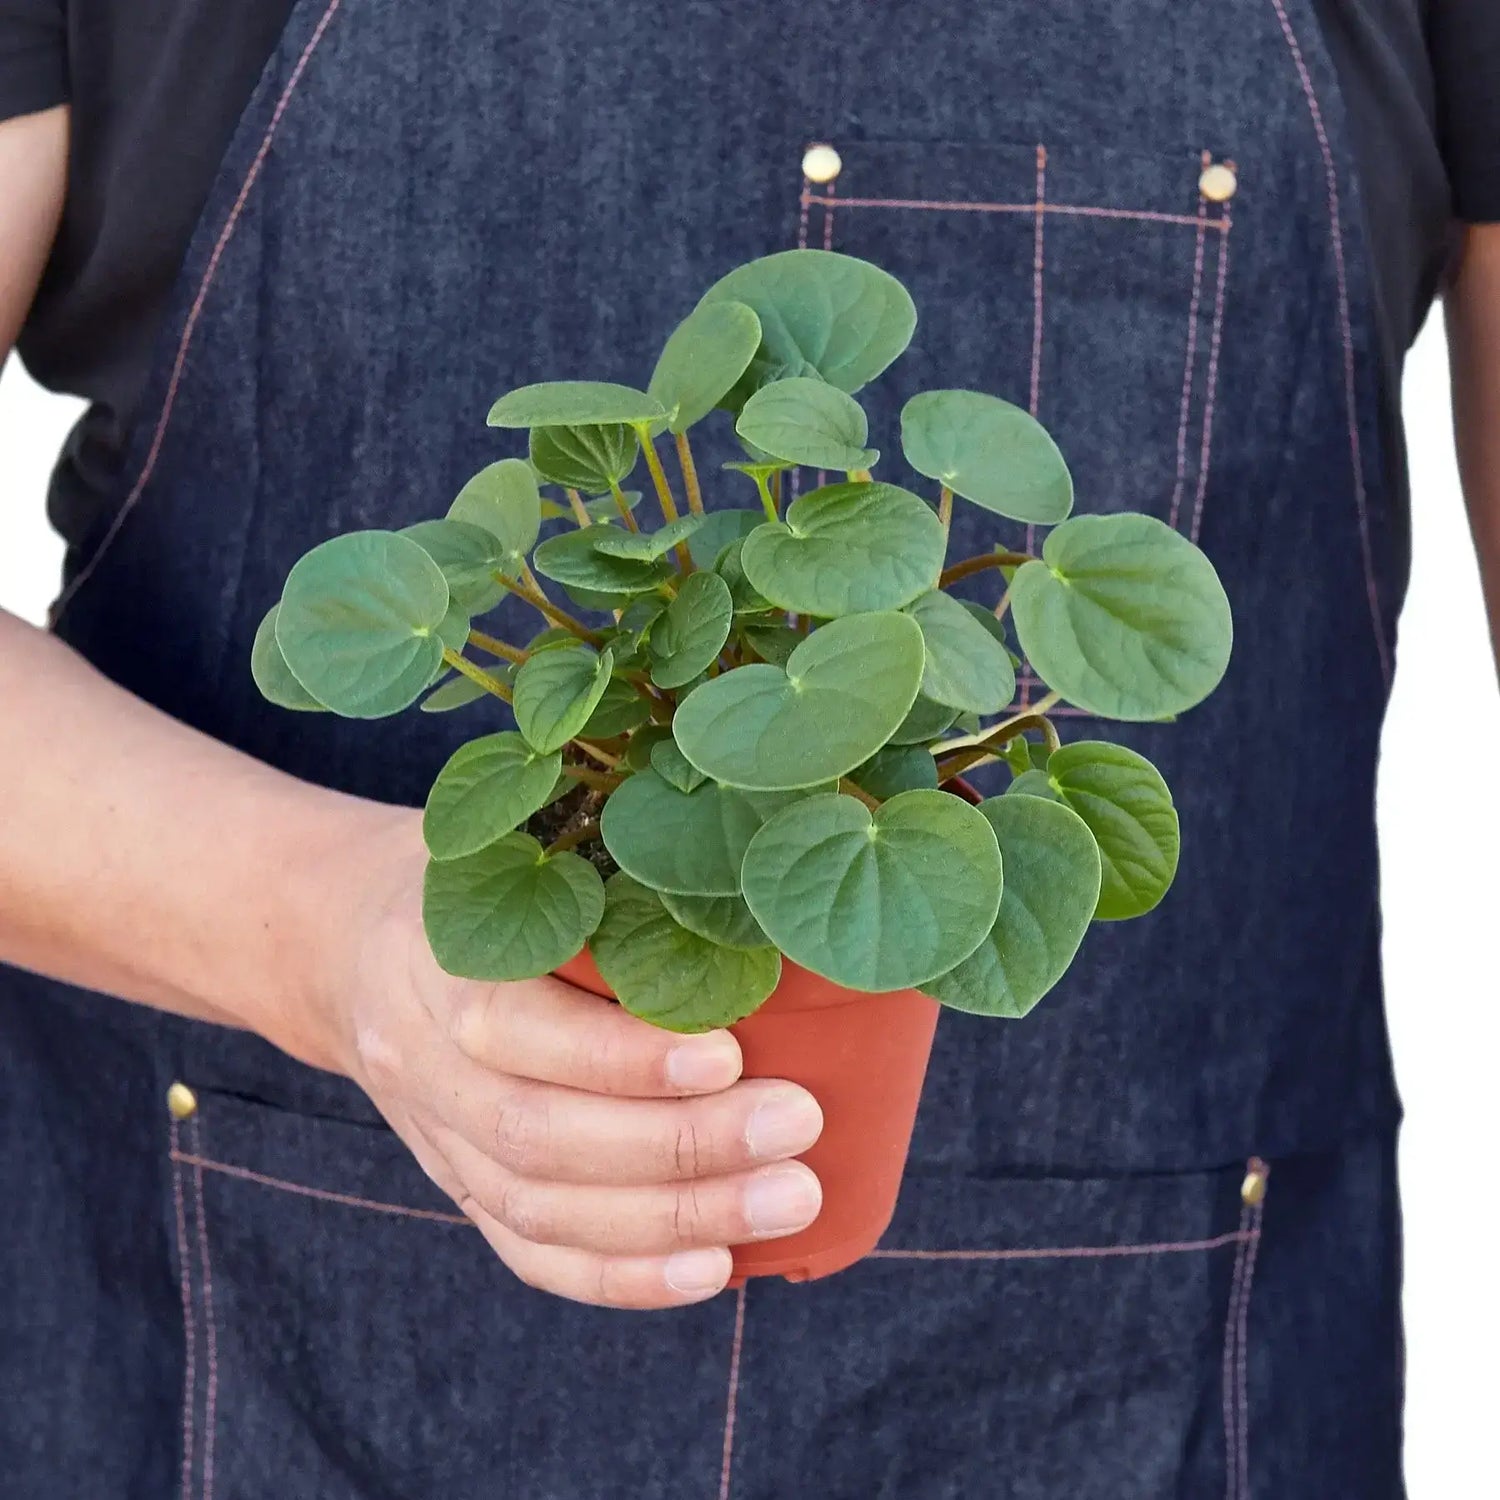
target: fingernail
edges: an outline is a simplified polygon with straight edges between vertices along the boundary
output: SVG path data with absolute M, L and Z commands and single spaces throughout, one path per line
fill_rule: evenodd
M 805 1167 L 791 1166 L 771 1170 L 754 1177 L 746 1187 L 744 1203 L 748 1220 L 756 1235 L 774 1235 L 802 1229 L 815 1219 L 821 1207 L 821 1190 L 817 1178 Z
M 705 1091 L 726 1088 L 738 1078 L 741 1067 L 741 1054 L 737 1043 L 726 1032 L 694 1039 L 676 1047 L 668 1054 L 666 1065 L 667 1079 L 673 1086 L 684 1090 Z
M 773 1159 L 797 1154 L 814 1144 L 821 1132 L 823 1121 L 821 1110 L 812 1096 L 799 1089 L 784 1089 L 771 1094 L 752 1113 L 746 1129 L 746 1141 L 752 1156 L 761 1159 Z
M 674 1253 L 667 1260 L 665 1266 L 665 1280 L 671 1289 L 686 1294 L 699 1294 L 717 1290 L 726 1283 L 730 1269 L 730 1256 L 723 1250 L 693 1250 Z

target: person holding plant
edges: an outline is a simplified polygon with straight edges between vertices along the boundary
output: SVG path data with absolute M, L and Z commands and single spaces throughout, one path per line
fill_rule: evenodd
M 163 0 L 156 27 L 36 0 L 0 0 L 0 345 L 95 404 L 58 468 L 52 510 L 72 549 L 48 634 L 5 618 L 0 841 L 0 1163 L 16 1223 L 0 1241 L 0 1435 L 13 1495 L 850 1496 L 1389 1495 L 1400 1486 L 1396 1118 L 1380 1008 L 1372 774 L 1406 564 L 1399 360 L 1445 273 L 1466 484 L 1500 637 L 1500 453 L 1484 415 L 1500 387 L 1500 186 L 1485 96 L 1500 28 L 1474 6 L 1441 6 L 1425 39 L 1414 5 L 1272 0 L 1233 9 L 1125 4 L 720 9 L 579 0 L 494 15 L 373 0 L 277 0 L 205 27 L 191 0 Z M 764 1279 L 716 1297 L 819 1219 L 820 1090 L 744 1071 L 758 1013 L 790 965 L 870 996 L 944 1003 L 898 1208 L 874 1255 L 808 1287 Z M 1340 773 L 1292 775 L 1263 749 L 1295 719 L 1303 764 Z M 868 1129 L 906 1141 L 895 1100 Z

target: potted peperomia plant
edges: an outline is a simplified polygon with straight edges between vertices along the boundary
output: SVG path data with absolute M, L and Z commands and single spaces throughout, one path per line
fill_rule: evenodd
M 1178 820 L 1163 778 L 1133 750 L 1092 739 L 1063 745 L 1048 710 L 1063 700 L 1102 720 L 1167 720 L 1203 700 L 1224 675 L 1232 642 L 1229 604 L 1209 560 L 1181 534 L 1141 513 L 1071 516 L 1073 485 L 1057 445 L 1029 414 L 993 396 L 954 389 L 914 395 L 901 412 L 900 451 L 935 497 L 873 479 L 865 413 L 852 397 L 907 348 L 917 317 L 906 289 L 874 265 L 822 251 L 791 251 L 744 265 L 718 282 L 668 340 L 646 389 L 576 381 L 525 386 L 494 404 L 490 425 L 529 434 L 529 455 L 498 460 L 468 482 L 443 519 L 334 537 L 297 561 L 255 641 L 254 677 L 273 703 L 363 718 L 482 702 L 510 709 L 516 728 L 484 725 L 441 769 L 426 805 L 425 923 L 435 957 L 452 974 L 493 982 L 558 973 L 673 1031 L 735 1027 L 750 1075 L 791 1077 L 823 1103 L 826 1134 L 807 1159 L 824 1180 L 824 1214 L 800 1236 L 736 1250 L 736 1274 L 825 1275 L 873 1249 L 893 1210 L 940 1004 L 989 1017 L 1023 1017 L 1068 968 L 1092 921 L 1138 917 L 1160 901 L 1177 868 Z M 744 458 L 728 465 L 753 506 L 709 509 L 688 435 L 717 411 L 728 412 Z M 1049 531 L 1037 556 L 997 549 L 949 560 L 952 509 L 962 502 Z M 474 623 L 509 597 L 535 609 L 541 633 L 506 641 Z M 1013 776 L 1005 794 L 980 800 L 960 778 L 984 762 L 1003 762 Z M 644 461 L 662 525 L 646 526 L 625 483 Z M 846 476 L 791 498 L 792 477 L 810 469 Z M 1022 658 L 1043 687 L 1029 706 L 1014 707 Z M 993 585 L 994 604 L 951 594 L 961 580 Z M 675 448 L 680 491 L 667 476 L 658 447 Z

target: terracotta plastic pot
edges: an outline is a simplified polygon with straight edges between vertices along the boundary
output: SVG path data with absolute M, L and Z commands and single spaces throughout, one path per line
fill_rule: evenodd
M 745 1077 L 783 1078 L 805 1086 L 821 1105 L 826 1123 L 820 1140 L 802 1158 L 819 1176 L 825 1197 L 819 1218 L 807 1229 L 792 1236 L 734 1247 L 734 1286 L 753 1276 L 781 1276 L 796 1282 L 825 1276 L 848 1267 L 873 1250 L 889 1224 L 895 1208 L 938 1017 L 939 1005 L 916 991 L 871 994 L 847 990 L 784 959 L 782 979 L 765 1005 L 732 1029 L 743 1050 Z M 587 951 L 556 970 L 559 977 L 599 995 L 612 997 Z

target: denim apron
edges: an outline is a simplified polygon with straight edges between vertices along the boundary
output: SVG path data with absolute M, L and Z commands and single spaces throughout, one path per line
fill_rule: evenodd
M 1201 542 L 1227 582 L 1239 638 L 1223 688 L 1178 724 L 1109 729 L 1160 764 L 1180 803 L 1185 847 L 1175 890 L 1148 919 L 1095 929 L 1064 986 L 1024 1023 L 942 1018 L 897 1219 L 873 1258 L 818 1285 L 759 1282 L 695 1308 L 652 1315 L 583 1309 L 517 1285 L 355 1090 L 244 1035 L 163 1018 L 10 972 L 0 985 L 1 1168 L 11 1222 L 0 1240 L 0 1486 L 8 1497 L 354 1500 L 1137 1500 L 1363 1500 L 1400 1495 L 1399 1241 L 1393 1165 L 1398 1113 L 1382 1017 L 1373 782 L 1408 544 L 1380 435 L 1370 267 L 1335 78 L 1307 0 L 771 1 L 553 0 L 537 5 L 301 0 L 238 130 L 187 258 L 117 506 L 72 562 L 55 629 L 114 679 L 190 724 L 294 774 L 385 801 L 419 802 L 438 766 L 489 710 L 367 724 L 281 712 L 258 699 L 248 673 L 251 636 L 298 555 L 335 532 L 437 516 L 472 471 L 510 450 L 482 419 L 495 395 L 536 378 L 642 380 L 665 336 L 710 282 L 739 262 L 791 246 L 829 247 L 878 262 L 910 286 L 922 316 L 911 352 L 866 394 L 875 441 L 892 453 L 899 405 L 918 388 L 971 385 L 1035 409 L 1070 457 L 1082 511 L 1145 510 Z M 1023 538 L 962 506 L 959 548 Z M 807 144 L 833 143 L 843 166 L 826 184 L 803 180 Z M 164 1097 L 176 1078 L 197 1092 L 197 1113 L 174 1123 Z M 733 452 L 704 439 L 702 473 Z

